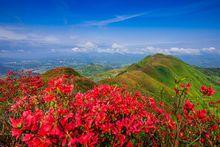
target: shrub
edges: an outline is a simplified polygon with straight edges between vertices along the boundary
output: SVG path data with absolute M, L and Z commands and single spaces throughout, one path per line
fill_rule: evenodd
M 215 145 L 219 144 L 220 135 L 219 124 L 220 122 L 217 117 L 205 109 L 197 110 L 195 105 L 188 99 L 187 95 L 190 88 L 190 84 L 178 83 L 175 88 L 176 94 L 176 104 L 174 109 L 168 110 L 163 102 L 157 102 L 151 97 L 145 97 L 138 92 L 134 93 L 130 93 L 126 89 L 107 85 L 100 85 L 84 93 L 80 93 L 74 90 L 74 85 L 70 82 L 74 77 L 65 75 L 51 80 L 47 83 L 44 83 L 39 76 L 30 74 L 18 76 L 10 73 L 6 78 L 1 80 L 1 105 L 4 109 L 2 114 L 6 114 L 1 120 L 2 125 L 5 126 L 9 123 L 8 129 L 4 130 L 4 135 L 11 134 L 10 145 L 21 145 L 25 144 L 29 146 L 75 146 L 86 145 L 93 146 L 97 145 L 116 146 L 143 146 L 148 145 L 152 146 L 171 145 L 192 145 L 196 144 L 211 145 Z

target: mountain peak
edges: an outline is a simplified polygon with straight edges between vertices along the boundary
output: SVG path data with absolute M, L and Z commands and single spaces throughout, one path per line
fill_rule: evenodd
M 80 77 L 81 75 L 76 71 L 72 68 L 68 67 L 57 67 L 55 68 L 54 68 L 50 70 L 49 70 L 42 74 L 43 77 L 46 78 L 50 78 L 48 79 L 52 78 L 57 77 L 61 75 L 71 75 L 78 76 Z
M 115 77 L 112 81 L 116 83 L 126 83 L 131 90 L 133 89 L 141 91 L 144 93 L 156 94 L 156 91 L 159 91 L 164 88 L 167 95 L 172 95 L 173 91 L 172 89 L 175 85 L 175 78 L 180 79 L 184 78 L 188 81 L 194 81 L 192 85 L 192 89 L 199 89 L 202 84 L 207 83 L 211 83 L 208 80 L 207 76 L 200 71 L 177 58 L 173 56 L 169 55 L 160 54 L 156 54 L 154 55 L 148 56 L 143 59 L 137 63 L 130 66 L 122 72 Z M 190 91 L 195 95 L 199 95 L 199 92 L 195 90 Z
M 72 83 L 77 91 L 84 92 L 88 90 L 93 88 L 96 84 L 96 83 L 91 80 L 90 79 L 80 75 L 79 73 L 72 68 L 68 67 L 59 67 L 49 70 L 41 75 L 44 80 L 44 81 L 48 81 L 54 78 L 55 78 L 59 77 L 63 75 L 67 75 L 71 76 L 72 74 L 74 77 L 74 81 L 73 79 Z

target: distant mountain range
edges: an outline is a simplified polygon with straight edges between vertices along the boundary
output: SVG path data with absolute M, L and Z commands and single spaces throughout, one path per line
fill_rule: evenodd
M 129 65 L 134 63 L 137 62 L 145 57 L 145 55 L 143 54 L 139 54 L 117 53 L 106 53 L 91 52 L 87 53 L 78 53 L 62 54 L 58 54 L 48 55 L 48 57 L 42 56 L 35 57 L 33 58 L 28 56 L 23 58 L 19 57 L 15 58 L 7 57 L 9 58 L 2 57 L 0 56 L 1 60 L 0 61 L 0 74 L 4 75 L 5 74 L 7 70 L 31 70 L 35 72 L 41 73 L 53 68 L 61 66 L 74 67 L 72 68 L 82 70 L 83 67 L 92 64 L 97 64 L 103 66 L 105 70 L 106 69 L 117 68 Z M 207 54 L 209 55 L 176 55 L 176 57 L 191 65 L 208 68 L 219 68 L 220 66 L 220 60 L 219 55 L 211 54 Z

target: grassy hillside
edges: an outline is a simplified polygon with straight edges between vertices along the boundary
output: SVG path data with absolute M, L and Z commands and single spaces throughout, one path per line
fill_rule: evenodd
M 213 83 L 217 83 L 215 84 L 220 85 L 220 68 L 198 68 L 198 69 L 207 75 L 212 82 L 213 80 Z
M 120 68 L 106 71 L 99 73 L 96 74 L 91 76 L 92 79 L 97 82 L 103 80 L 103 79 L 107 79 L 112 78 L 116 76 L 120 73 L 124 71 L 127 67 L 123 67 L 125 68 Z
M 59 68 L 55 68 L 51 70 L 49 70 L 41 75 L 44 81 L 46 81 L 46 82 L 52 79 L 60 76 L 66 74 L 64 75 L 69 75 L 69 76 L 73 75 L 74 76 L 74 80 L 73 83 L 75 87 L 76 90 L 77 88 L 77 91 L 84 92 L 88 90 L 93 88 L 96 84 L 91 80 L 90 79 L 80 75 L 80 74 L 73 69 L 72 68 L 64 67 L 57 67 Z
M 190 82 L 192 85 L 190 96 L 191 94 L 195 97 L 199 97 L 200 95 L 199 89 L 202 84 L 208 85 L 212 85 L 217 86 L 213 82 L 209 80 L 209 78 L 206 74 L 199 70 L 193 67 L 174 57 L 161 54 L 155 54 L 157 55 L 145 57 L 144 59 L 137 63 L 130 66 L 122 71 L 116 76 L 112 78 L 102 80 L 100 83 L 105 83 L 121 85 L 125 85 L 132 91 L 139 90 L 143 93 L 148 95 L 152 95 L 155 97 L 161 98 L 162 93 L 167 98 L 163 100 L 167 102 L 172 101 L 171 95 L 173 95 L 173 88 L 175 84 L 175 79 L 186 78 L 186 81 Z

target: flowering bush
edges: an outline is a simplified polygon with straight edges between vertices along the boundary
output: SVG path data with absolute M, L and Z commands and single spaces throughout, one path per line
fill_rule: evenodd
M 65 75 L 52 80 L 45 84 L 38 75 L 23 75 L 18 77 L 9 75 L 6 79 L 1 80 L 1 96 L 3 99 L 4 113 L 9 114 L 3 119 L 10 123 L 10 134 L 14 137 L 13 144 L 20 145 L 25 144 L 29 146 L 74 146 L 85 145 L 92 146 L 96 145 L 125 146 L 141 146 L 148 145 L 153 146 L 158 145 L 191 145 L 195 144 L 212 145 L 218 145 L 220 137 L 219 121 L 215 115 L 208 111 L 204 110 L 197 110 L 195 105 L 186 97 L 190 88 L 190 84 L 178 84 L 175 88 L 178 104 L 175 110 L 169 111 L 165 109 L 165 104 L 161 102 L 157 102 L 151 97 L 146 97 L 137 92 L 133 94 L 122 88 L 106 85 L 100 85 L 84 93 L 74 92 L 74 85 L 69 81 L 70 77 Z M 12 89 L 12 93 L 8 88 Z M 6 134 L 9 130 L 5 130 Z
M 39 145 L 48 146 L 54 144 L 63 145 L 61 146 L 70 145 L 86 144 L 89 145 L 105 144 L 116 145 L 125 145 L 131 143 L 132 141 L 136 143 L 145 143 L 141 140 L 148 140 L 148 143 L 152 143 L 156 142 L 156 136 L 160 138 L 158 130 L 163 128 L 175 129 L 175 123 L 172 121 L 170 116 L 163 110 L 159 108 L 153 98 L 146 98 L 137 93 L 132 95 L 120 88 L 102 85 L 84 94 L 80 93 L 76 94 L 72 93 L 73 87 L 72 85 L 65 84 L 66 77 L 62 77 L 49 82 L 48 87 L 45 88 L 42 93 L 36 96 L 25 97 L 21 98 L 22 104 L 18 101 L 11 106 L 14 117 L 9 117 L 12 125 L 12 134 L 16 139 L 20 139 L 28 145 Z M 165 136 L 161 136 L 162 140 Z
M 15 103 L 15 102 L 22 103 L 22 101 L 19 97 L 27 96 L 36 95 L 41 92 L 42 89 L 45 84 L 39 75 L 33 75 L 32 73 L 26 72 L 27 73 L 21 72 L 8 72 L 6 77 L 4 79 L 0 79 L 0 130 L 4 133 L 0 133 L 0 141 L 5 141 L 10 143 L 11 139 L 9 132 L 10 128 L 9 119 L 8 119 L 11 113 L 9 112 L 11 105 Z

